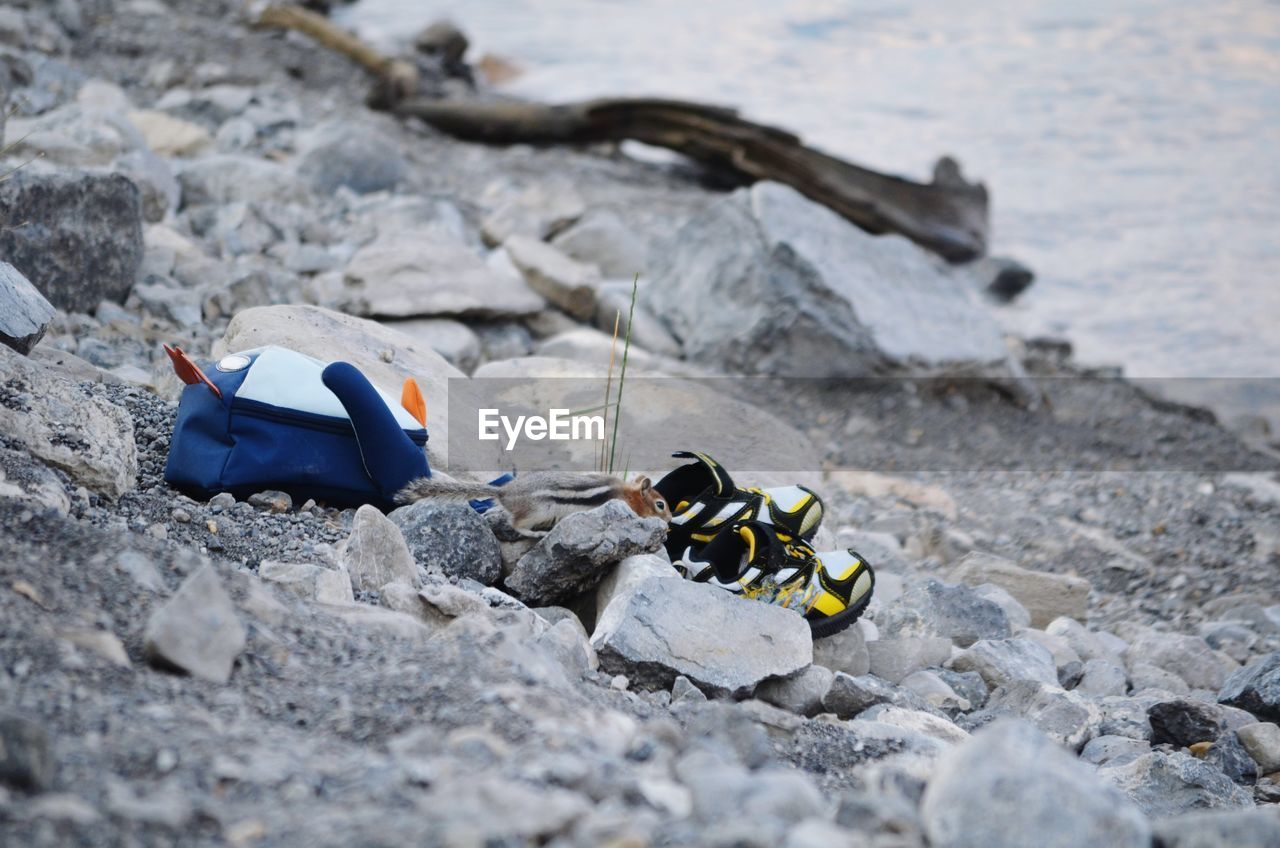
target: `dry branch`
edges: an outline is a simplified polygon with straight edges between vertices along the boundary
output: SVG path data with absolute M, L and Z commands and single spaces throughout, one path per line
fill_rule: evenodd
M 640 98 L 599 99 L 561 105 L 507 101 L 487 102 L 431 100 L 417 95 L 421 77 L 412 62 L 385 56 L 319 15 L 288 4 L 271 4 L 258 16 L 256 26 L 293 29 L 348 57 L 375 76 L 379 86 L 375 101 L 401 115 L 416 117 L 456 137 L 493 144 L 519 143 L 554 144 L 633 140 L 674 150 L 695 160 L 734 172 L 749 181 L 768 180 L 783 182 L 871 233 L 899 233 L 951 261 L 969 261 L 985 253 L 988 229 L 988 196 L 984 185 L 965 182 L 953 160 L 940 160 L 931 183 L 920 183 L 870 170 L 810 148 L 792 133 L 741 118 L 735 110 L 676 100 Z

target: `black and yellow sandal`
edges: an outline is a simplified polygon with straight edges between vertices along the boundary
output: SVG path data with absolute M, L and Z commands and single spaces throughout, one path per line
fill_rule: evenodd
M 740 522 L 757 521 L 774 526 L 783 534 L 801 539 L 810 539 L 820 526 L 824 508 L 821 498 L 810 489 L 797 485 L 769 488 L 739 488 L 725 469 L 710 456 L 698 452 L 678 451 L 673 457 L 694 459 L 666 475 L 653 486 L 666 500 L 672 512 L 666 545 L 672 560 L 696 555 L 698 549 L 712 541 L 721 530 Z
M 745 597 L 800 612 L 808 622 L 815 638 L 833 635 L 853 624 L 864 612 L 872 597 L 875 579 L 873 568 L 852 549 L 817 553 L 806 541 L 779 531 L 777 527 L 757 521 L 735 523 L 694 553 L 675 562 L 675 567 L 687 579 L 711 584 Z

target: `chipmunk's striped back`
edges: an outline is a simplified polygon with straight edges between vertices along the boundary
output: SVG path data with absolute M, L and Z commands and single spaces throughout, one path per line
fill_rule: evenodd
M 463 499 L 494 498 L 510 513 L 513 525 L 523 529 L 542 529 L 550 527 L 567 515 L 599 506 L 611 500 L 622 499 L 641 517 L 656 516 L 669 521 L 670 513 L 665 503 L 652 487 L 646 476 L 630 483 L 608 474 L 549 471 L 522 475 L 503 486 L 428 478 L 421 478 L 408 484 L 397 497 L 398 502 L 406 503 L 428 498 Z

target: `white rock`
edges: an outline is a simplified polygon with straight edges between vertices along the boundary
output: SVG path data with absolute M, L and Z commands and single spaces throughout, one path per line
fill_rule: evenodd
M 340 561 L 350 576 L 350 581 L 355 590 L 372 591 L 392 582 L 400 582 L 415 588 L 418 581 L 417 567 L 400 529 L 375 507 L 365 504 L 356 511 L 350 536 L 337 547 Z
M 597 624 L 592 640 L 603 669 L 611 673 L 623 673 L 640 685 L 667 688 L 680 673 L 711 692 L 746 693 L 767 678 L 793 674 L 812 663 L 812 641 L 808 623 L 793 611 L 741 598 L 709 585 L 651 576 L 614 601 Z
M 213 566 L 206 563 L 189 576 L 174 595 L 149 617 L 144 636 L 144 646 L 151 661 L 175 667 L 192 675 L 218 683 L 225 683 L 229 680 L 235 660 L 246 644 L 246 631 L 236 614 L 236 609 L 223 587 Z

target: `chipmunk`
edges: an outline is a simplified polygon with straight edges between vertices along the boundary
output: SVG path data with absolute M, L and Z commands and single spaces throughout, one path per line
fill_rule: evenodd
M 428 498 L 457 499 L 495 499 L 510 514 L 512 525 L 522 531 L 548 529 L 567 515 L 596 507 L 615 499 L 623 501 L 640 517 L 658 517 L 669 523 L 672 514 L 665 500 L 653 487 L 649 478 L 643 476 L 631 482 L 603 473 L 533 472 L 516 478 L 503 486 L 423 477 L 411 482 L 395 496 L 399 503 L 409 503 Z

